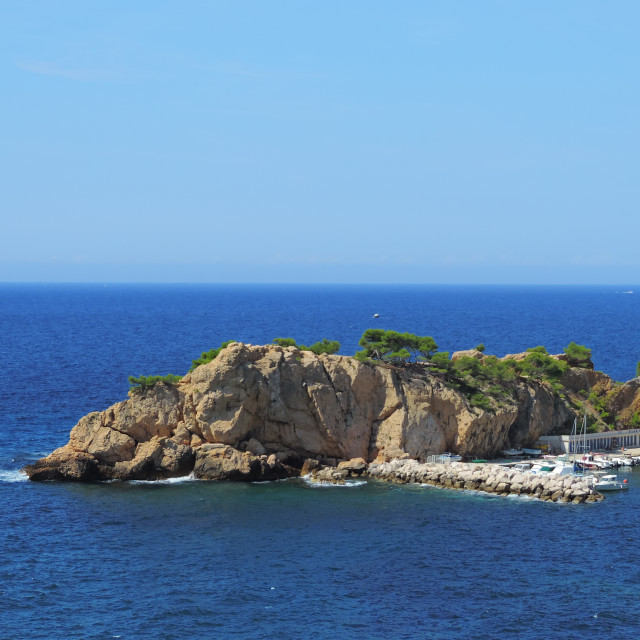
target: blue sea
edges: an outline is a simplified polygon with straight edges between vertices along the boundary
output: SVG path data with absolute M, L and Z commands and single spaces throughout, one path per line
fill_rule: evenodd
M 596 505 L 562 505 L 426 487 L 360 482 L 344 487 L 311 487 L 301 480 L 242 485 L 189 481 L 84 485 L 28 482 L 18 469 L 67 442 L 70 429 L 85 414 L 126 398 L 129 375 L 184 373 L 200 353 L 231 339 L 260 345 L 285 336 L 307 344 L 325 338 L 340 341 L 342 354 L 353 354 L 364 329 L 377 327 L 433 336 L 441 350 L 454 351 L 483 343 L 488 353 L 503 355 L 541 344 L 557 354 L 572 340 L 592 348 L 595 367 L 622 381 L 634 377 L 640 354 L 640 287 L 634 285 L 577 287 L 184 285 L 0 285 L 0 639 L 88 639 L 276 638 L 449 639 L 634 637 L 640 627 L 640 544 L 640 469 L 625 472 L 631 488 Z

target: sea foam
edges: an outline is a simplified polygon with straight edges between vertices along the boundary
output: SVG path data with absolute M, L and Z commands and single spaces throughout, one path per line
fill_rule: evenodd
M 28 481 L 28 475 L 21 470 L 12 470 L 0 469 L 0 482 L 12 483 L 15 482 L 24 482 Z
M 329 482 L 315 481 L 312 476 L 309 474 L 304 476 L 301 476 L 301 478 L 307 486 L 314 488 L 355 488 L 367 484 L 366 480 L 348 480 L 341 484 Z
M 196 482 L 201 481 L 192 473 L 186 476 L 169 478 L 154 480 L 134 480 L 128 481 L 128 484 L 145 485 L 179 484 L 181 483 Z

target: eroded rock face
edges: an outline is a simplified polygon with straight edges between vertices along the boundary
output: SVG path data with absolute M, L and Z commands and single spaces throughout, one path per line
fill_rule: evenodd
M 241 452 L 227 445 L 215 443 L 208 443 L 201 446 L 197 451 L 194 470 L 196 478 L 207 480 L 254 481 L 276 480 L 298 474 L 297 470 L 285 465 L 274 456 L 256 456 L 248 452 Z
M 517 399 L 505 402 L 495 413 L 471 407 L 467 398 L 421 368 L 404 369 L 366 364 L 344 356 L 314 354 L 291 347 L 259 346 L 232 343 L 213 362 L 199 367 L 174 386 L 161 383 L 142 393 L 131 393 L 129 398 L 100 413 L 91 413 L 81 419 L 71 432 L 69 443 L 25 470 L 33 480 L 87 480 L 157 478 L 190 474 L 203 478 L 253 480 L 296 474 L 307 457 L 328 464 L 359 458 L 367 462 L 406 457 L 419 459 L 448 450 L 467 455 L 490 457 L 507 447 L 532 445 L 539 436 L 570 427 L 574 415 L 546 383 L 515 384 Z

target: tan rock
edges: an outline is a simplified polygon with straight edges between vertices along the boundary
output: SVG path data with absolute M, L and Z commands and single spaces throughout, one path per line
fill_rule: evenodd
M 101 478 L 96 459 L 90 454 L 73 450 L 68 444 L 52 452 L 49 456 L 39 460 L 32 465 L 26 466 L 24 470 L 32 481 L 58 481 L 62 480 L 91 482 Z
M 309 458 L 304 461 L 301 471 L 301 476 L 305 476 L 319 469 L 321 465 L 319 461 L 314 459 Z
M 104 413 L 91 413 L 81 419 L 79 423 L 71 430 L 69 446 L 73 450 L 90 454 L 99 462 L 106 463 L 113 463 L 124 460 L 129 460 L 133 458 L 137 442 L 131 437 L 114 428 L 105 418 Z
M 259 441 L 252 437 L 246 444 L 246 450 L 253 454 L 257 456 L 264 455 L 268 452 L 264 447 Z
M 520 352 L 522 353 L 511 354 L 507 354 L 501 358 L 498 359 L 502 360 L 514 360 L 518 362 L 525 360 L 525 359 L 529 354 L 529 352 Z
M 321 483 L 344 484 L 348 474 L 347 470 L 342 470 L 332 467 L 323 467 L 312 474 L 313 481 Z
M 479 351 L 475 348 L 473 349 L 463 350 L 457 351 L 452 354 L 451 359 L 453 361 L 457 360 L 463 357 L 471 357 L 476 359 L 481 360 L 485 357 L 483 352 Z
M 184 422 L 182 421 L 177 424 L 177 425 L 175 430 L 171 438 L 176 444 L 191 445 L 192 434 L 187 428 Z
M 248 452 L 241 452 L 226 445 L 221 447 L 201 447 L 196 453 L 196 458 L 194 468 L 194 473 L 197 478 L 209 480 L 253 481 L 268 480 L 288 477 L 297 473 L 294 469 L 286 467 L 277 461 L 272 465 L 268 464 L 262 457 L 252 455 Z
M 358 476 L 365 472 L 367 467 L 366 461 L 362 458 L 354 458 L 348 461 L 344 461 L 340 462 L 337 466 L 338 470 L 343 470 L 347 471 L 348 475 L 354 476 Z

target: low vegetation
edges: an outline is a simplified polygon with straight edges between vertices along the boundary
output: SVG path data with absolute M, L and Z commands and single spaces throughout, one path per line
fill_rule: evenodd
M 128 380 L 131 386 L 131 390 L 137 393 L 139 393 L 154 386 L 158 383 L 163 383 L 171 385 L 175 384 L 181 380 L 181 376 L 171 374 L 163 376 L 156 375 L 152 376 L 141 376 L 139 377 L 129 376 Z
M 420 362 L 431 373 L 442 378 L 448 385 L 458 389 L 467 397 L 471 405 L 480 409 L 491 411 L 514 401 L 515 389 L 514 382 L 519 379 L 537 380 L 549 384 L 559 396 L 564 392 L 559 379 L 570 366 L 591 367 L 591 350 L 572 341 L 565 350 L 563 360 L 550 355 L 543 345 L 527 349 L 525 357 L 502 359 L 485 354 L 485 344 L 479 343 L 469 355 L 462 355 L 452 360 L 449 352 L 439 351 L 436 342 L 432 337 L 379 329 L 367 329 L 358 343 L 364 348 L 355 354 L 355 358 L 361 361 L 373 363 L 387 363 L 401 367 Z
M 317 354 L 333 354 L 339 351 L 340 347 L 340 343 L 336 341 L 331 341 L 326 338 L 310 346 L 302 345 L 297 345 L 294 339 L 290 338 L 277 338 L 273 342 L 282 346 L 293 346 L 303 351 L 311 351 Z M 141 392 L 154 386 L 160 382 L 167 384 L 175 384 L 181 380 L 181 376 L 170 374 L 163 376 L 142 376 L 138 377 L 130 376 L 128 378 L 132 390 L 136 393 Z M 225 348 L 236 341 L 234 340 L 229 340 L 221 343 L 220 347 L 212 349 L 208 351 L 202 352 L 199 358 L 192 360 L 192 365 L 189 370 L 191 372 L 201 365 L 212 362 Z
M 156 375 L 148 376 L 138 376 L 140 377 L 129 376 L 128 380 L 130 384 L 130 389 L 135 393 L 140 393 L 155 386 L 158 383 L 175 384 L 181 380 L 182 376 L 171 374 L 163 376 Z M 235 340 L 224 341 L 219 348 L 203 352 L 199 358 L 192 361 L 192 365 L 188 372 L 194 371 L 200 364 L 205 364 L 215 359 L 220 352 Z
M 291 338 L 277 338 L 272 341 L 278 345 L 284 347 L 288 347 L 290 346 L 295 347 L 302 351 L 309 351 L 318 355 L 323 354 L 334 354 L 338 352 L 341 346 L 339 342 L 335 341 L 331 341 L 325 338 L 318 342 L 317 342 L 310 346 L 296 343 L 295 339 Z
M 355 358 L 361 361 L 374 360 L 395 363 L 428 360 L 437 350 L 437 345 L 431 336 L 419 336 L 409 333 L 400 333 L 395 331 L 378 329 L 367 329 L 358 343 L 364 349 L 355 354 Z
M 579 345 L 572 341 L 564 350 L 569 365 L 575 367 L 582 367 L 589 368 L 591 365 L 591 350 L 583 345 Z
M 191 372 L 201 365 L 206 364 L 214 360 L 218 356 L 220 352 L 235 341 L 234 340 L 230 340 L 222 343 L 220 347 L 216 349 L 212 349 L 201 354 L 200 358 L 193 360 L 191 368 L 188 370 Z

